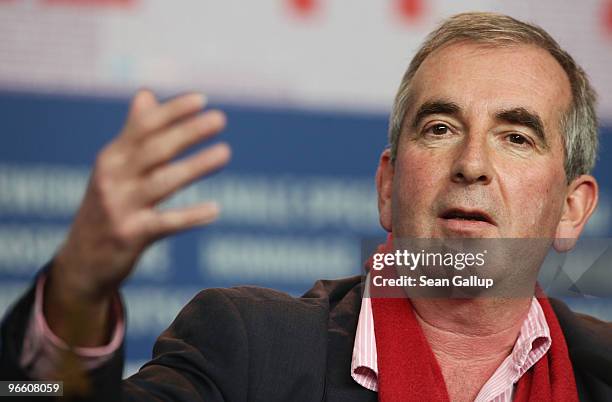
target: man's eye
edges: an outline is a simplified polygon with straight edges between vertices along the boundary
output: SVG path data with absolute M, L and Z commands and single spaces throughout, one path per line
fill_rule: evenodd
M 444 135 L 448 133 L 449 131 L 449 127 L 443 124 L 435 124 L 430 127 L 427 131 L 428 131 L 435 135 Z
M 512 143 L 520 145 L 524 145 L 529 144 L 529 141 L 523 135 L 517 134 L 510 134 L 508 137 L 508 138 Z

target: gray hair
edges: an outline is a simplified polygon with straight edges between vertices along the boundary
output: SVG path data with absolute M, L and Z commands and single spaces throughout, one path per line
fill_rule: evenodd
M 424 60 L 435 50 L 454 43 L 470 41 L 495 47 L 519 45 L 534 45 L 547 51 L 557 60 L 568 76 L 572 92 L 571 106 L 562 115 L 560 125 L 562 131 L 565 154 L 564 166 L 568 183 L 580 175 L 590 173 L 595 164 L 598 145 L 598 123 L 595 108 L 597 96 L 584 71 L 574 60 L 546 31 L 535 25 L 519 21 L 508 16 L 494 13 L 471 12 L 456 15 L 444 21 L 437 29 L 430 33 L 410 63 L 403 77 L 394 101 L 389 124 L 389 138 L 392 162 L 396 159 L 398 143 L 404 118 L 411 101 L 410 87 L 413 77 Z

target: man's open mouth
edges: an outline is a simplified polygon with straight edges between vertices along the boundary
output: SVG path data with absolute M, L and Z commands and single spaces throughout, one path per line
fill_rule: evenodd
M 491 217 L 486 213 L 482 211 L 478 210 L 466 210 L 454 208 L 446 211 L 440 216 L 442 219 L 446 219 L 451 220 L 451 219 L 458 220 L 472 221 L 479 222 L 483 222 L 495 225 L 495 223 Z

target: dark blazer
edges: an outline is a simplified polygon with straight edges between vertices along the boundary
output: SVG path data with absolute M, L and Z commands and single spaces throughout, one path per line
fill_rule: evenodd
M 360 386 L 351 378 L 350 369 L 354 339 L 361 302 L 362 276 L 341 279 L 318 281 L 313 288 L 299 299 L 277 291 L 249 286 L 226 289 L 210 289 L 202 291 L 185 306 L 168 329 L 161 334 L 154 346 L 153 359 L 129 379 L 121 381 L 123 351 L 92 373 L 95 391 L 91 399 L 106 401 L 302 401 L 377 401 L 377 394 Z M 612 401 L 612 325 L 571 311 L 561 301 L 551 300 L 562 327 L 568 344 L 581 401 Z M 26 376 L 18 366 L 18 357 L 21 352 L 23 335 L 34 297 L 32 289 L 12 308 L 1 328 L 0 380 L 26 380 Z

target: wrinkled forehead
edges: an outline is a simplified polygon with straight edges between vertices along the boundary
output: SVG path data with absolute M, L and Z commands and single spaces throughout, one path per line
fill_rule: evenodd
M 481 116 L 485 113 L 492 116 L 498 110 L 520 107 L 536 112 L 542 119 L 547 130 L 558 131 L 561 117 L 569 108 L 571 101 L 571 86 L 566 73 L 554 57 L 544 49 L 530 45 L 516 45 L 497 47 L 470 42 L 463 42 L 449 45 L 436 50 L 425 59 L 416 72 L 411 83 L 410 105 L 405 117 L 414 112 L 418 105 L 433 99 L 449 99 L 461 106 L 467 113 Z

